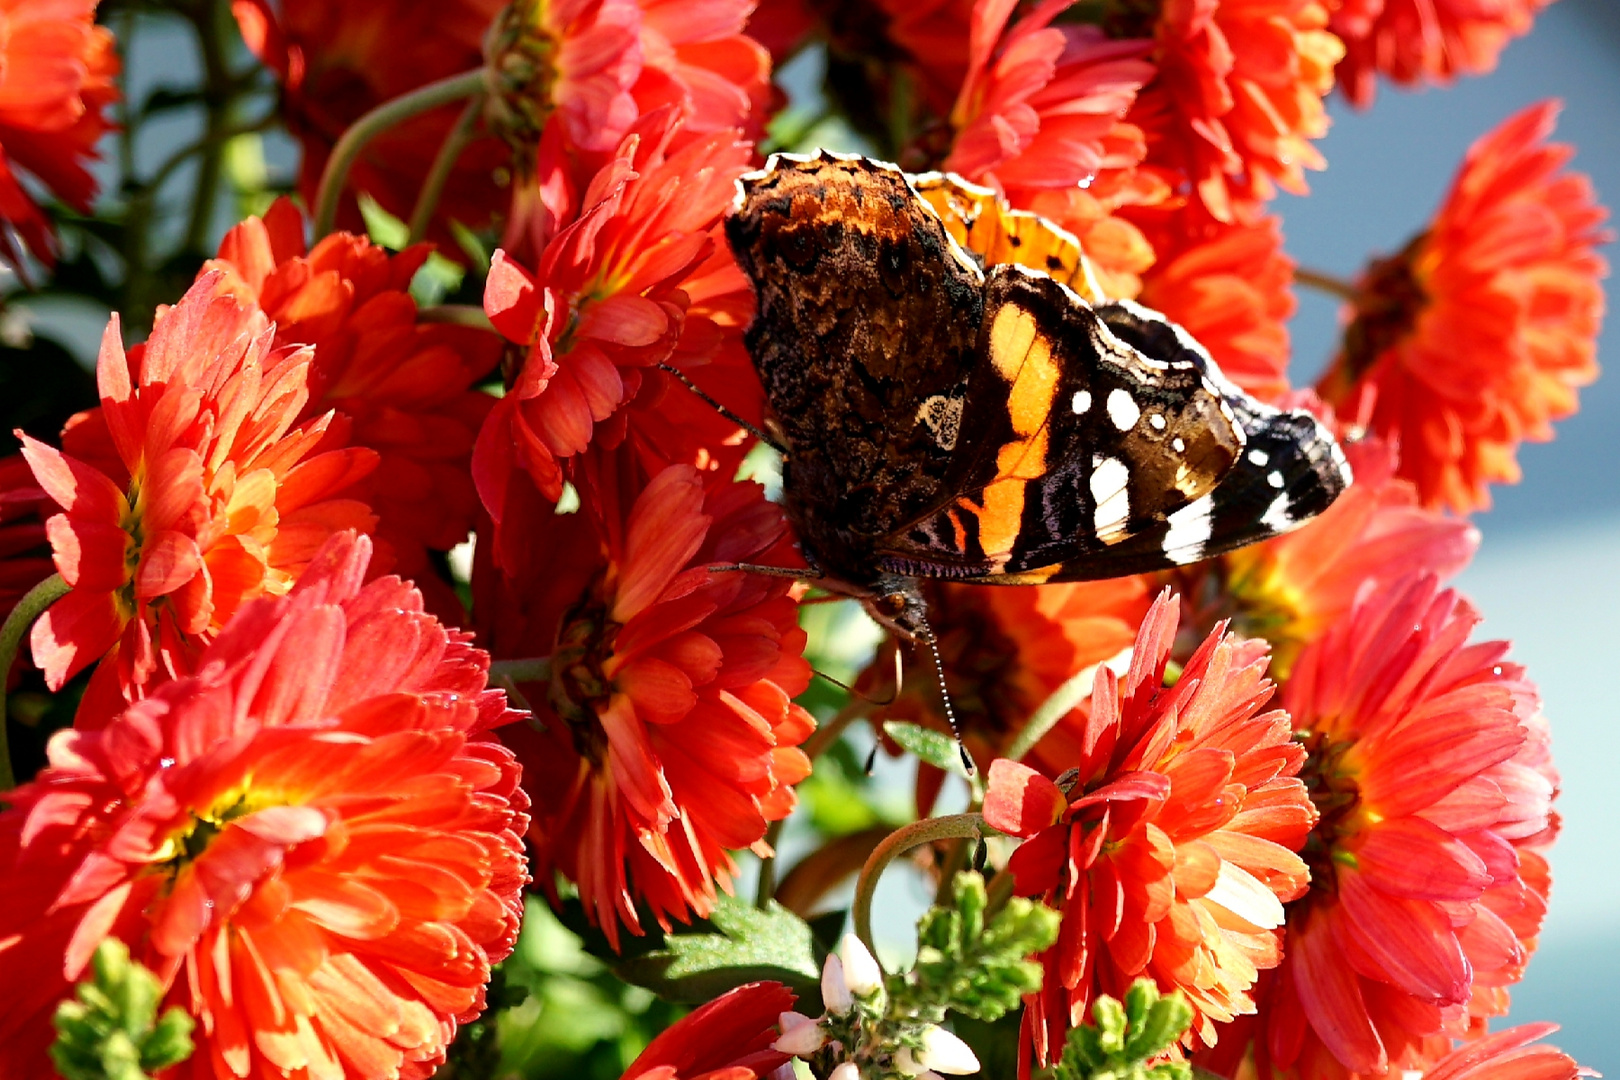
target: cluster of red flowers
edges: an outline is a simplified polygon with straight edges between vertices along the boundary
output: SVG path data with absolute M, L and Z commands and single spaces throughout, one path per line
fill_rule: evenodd
M 792 813 L 815 719 L 794 700 L 811 681 L 797 585 L 727 565 L 801 566 L 783 513 L 738 472 L 756 440 L 727 415 L 762 423 L 762 391 L 742 342 L 754 300 L 722 237 L 722 220 L 778 106 L 771 65 L 814 38 L 871 85 L 902 164 L 951 170 L 1073 233 L 1106 295 L 1139 299 L 1184 325 L 1255 396 L 1312 408 L 1345 436 L 1356 485 L 1318 521 L 1293 534 L 1171 574 L 1003 590 L 939 583 L 929 591 L 945 685 L 974 756 L 990 762 L 984 821 L 1024 841 L 1003 872 L 1063 916 L 1024 1014 L 1023 1066 L 1050 1064 L 1093 1000 L 1148 976 L 1194 1006 L 1185 1052 L 1222 1075 L 1569 1078 L 1576 1067 L 1528 1030 L 1483 1035 L 1525 967 L 1545 910 L 1557 783 L 1535 689 L 1496 642 L 1469 642 L 1477 616 L 1443 581 L 1468 563 L 1479 538 L 1465 518 L 1595 375 L 1604 212 L 1550 135 L 1555 106 L 1530 108 L 1475 145 L 1429 230 L 1363 276 L 1340 356 L 1313 395 L 1287 379 L 1293 274 L 1270 197 L 1305 188 L 1336 74 L 1359 103 L 1379 74 L 1404 83 L 1487 69 L 1540 1 L 1211 0 L 1122 4 L 1084 25 L 1069 0 L 881 2 L 863 17 L 789 0 L 447 0 L 442 4 L 243 0 L 233 5 L 249 45 L 282 82 L 285 121 L 304 147 L 301 193 L 312 204 L 344 130 L 389 100 L 482 68 L 477 101 L 420 110 L 363 146 L 331 234 L 307 241 L 305 214 L 289 199 L 239 223 L 142 344 L 127 349 L 115 315 L 96 362 L 99 404 L 0 464 L 0 601 L 8 610 L 55 566 L 65 593 L 31 627 L 30 654 L 53 691 L 90 671 L 74 723 L 0 812 L 0 967 L 40 975 L 0 985 L 0 1073 L 39 1073 L 58 1004 L 106 936 L 121 938 L 198 1024 L 192 1076 L 430 1076 L 515 941 L 525 888 L 572 889 L 608 941 L 712 914 L 745 849 L 769 858 L 768 829 Z M 15 267 L 52 258 L 51 226 L 12 164 L 82 211 L 116 61 L 90 2 L 0 0 L 0 250 Z M 776 984 L 750 984 L 708 1004 L 650 1045 L 626 1077 L 760 1077 L 784 1065 L 770 1032 L 793 998 Z M 419 310 L 411 284 L 431 253 L 470 231 L 502 238 L 484 276 L 483 309 Z M 1006 757 L 1041 702 L 1088 669 L 1094 688 L 1017 761 Z M 391 253 L 359 233 L 359 192 L 420 227 L 428 242 Z M 914 678 L 885 715 L 944 727 L 938 688 Z M 917 805 L 931 809 L 944 774 L 924 768 Z M 470 536 L 475 554 L 461 581 L 445 568 Z

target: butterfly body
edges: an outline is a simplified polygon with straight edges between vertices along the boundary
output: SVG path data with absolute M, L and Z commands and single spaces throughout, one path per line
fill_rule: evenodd
M 1074 239 L 1033 216 L 1003 210 L 992 220 L 988 192 L 947 177 L 918 177 L 927 198 L 895 166 L 824 153 L 813 157 L 774 156 L 763 171 L 746 176 L 726 226 L 729 243 L 756 290 L 759 310 L 746 338 L 784 445 L 783 500 L 807 559 L 833 587 L 863 598 L 881 619 L 910 636 L 923 624 L 916 577 L 1019 584 L 1122 576 L 1192 562 L 1288 529 L 1326 508 L 1350 480 L 1340 449 L 1309 413 L 1277 411 L 1241 393 L 1190 336 L 1151 311 L 1126 302 L 1090 304 L 1072 285 L 1087 288 Z M 976 238 L 1009 261 L 985 265 L 958 240 Z

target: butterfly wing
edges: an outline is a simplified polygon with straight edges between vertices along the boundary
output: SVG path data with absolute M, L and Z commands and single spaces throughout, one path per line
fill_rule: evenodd
M 785 438 L 784 485 L 788 509 L 807 554 L 827 572 L 856 583 L 874 574 L 872 543 L 938 505 L 949 495 L 946 485 L 970 373 L 975 365 L 984 294 L 982 273 L 893 165 L 824 153 L 813 157 L 773 156 L 763 171 L 743 177 L 726 229 L 730 245 L 755 287 L 759 308 L 745 339 L 765 388 L 774 421 Z
M 968 390 L 962 437 L 973 446 L 954 460 L 948 476 L 953 498 L 878 544 L 879 562 L 888 572 L 1006 584 L 1108 578 L 1192 562 L 1283 532 L 1326 508 L 1348 482 L 1348 470 L 1335 442 L 1308 413 L 1272 410 L 1231 385 L 1196 341 L 1160 316 L 1131 303 L 1113 303 L 1093 309 L 1055 281 L 1010 265 L 990 270 L 980 342 L 981 361 Z

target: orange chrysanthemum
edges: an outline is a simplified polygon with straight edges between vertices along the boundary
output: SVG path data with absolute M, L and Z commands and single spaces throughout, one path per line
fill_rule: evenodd
M 1594 249 L 1610 237 L 1600 226 L 1607 216 L 1585 176 L 1562 170 L 1573 149 L 1545 141 L 1554 128 L 1558 105 L 1547 101 L 1519 113 L 1473 145 L 1432 225 L 1396 256 L 1373 263 L 1361 280 L 1343 350 L 1318 389 L 1339 412 L 1399 443 L 1402 475 L 1414 480 L 1425 503 L 1465 512 L 1489 506 L 1488 484 L 1519 480 L 1516 450 L 1522 440 L 1545 441 L 1552 437 L 1551 422 L 1577 410 L 1576 390 L 1597 377 L 1596 343 L 1605 304 L 1600 283 L 1608 264 Z
M 369 529 L 374 520 L 364 503 L 337 496 L 374 467 L 376 454 L 360 447 L 315 453 L 331 415 L 294 425 L 308 397 L 309 350 L 277 350 L 263 314 L 218 294 L 223 276 L 209 272 L 159 318 L 149 341 L 126 356 L 116 314 L 104 334 L 97 370 L 102 405 L 69 421 L 62 452 L 24 435 L 23 451 L 41 487 L 64 509 L 47 523 L 55 565 L 72 589 L 33 625 L 31 650 L 53 689 L 117 646 L 116 684 L 131 699 L 162 665 L 172 675 L 189 670 L 193 654 L 250 598 L 286 593 L 321 543 L 339 529 Z
M 196 675 L 169 682 L 95 730 L 59 732 L 50 743 L 50 766 L 33 782 L 8 793 L 0 822 L 0 968 L 29 975 L 0 985 L 0 1075 L 49 1075 L 50 1010 L 70 993 L 100 939 L 115 935 L 162 980 L 166 1001 L 197 1017 L 189 1076 L 273 1080 L 325 1076 L 430 1077 L 460 1025 L 481 1013 L 491 964 L 508 955 L 516 939 L 526 878 L 522 847 L 526 805 L 513 755 L 481 732 L 515 717 L 498 691 L 485 690 L 486 656 L 422 612 L 420 594 L 393 577 L 362 586 L 370 542 L 346 533 L 324 545 L 291 595 L 248 603 L 206 652 Z
M 815 726 L 809 714 L 790 700 L 806 687 L 811 669 L 801 655 L 805 640 L 785 579 L 706 569 L 713 562 L 791 560 L 791 542 L 780 511 L 755 484 L 720 481 L 708 492 L 694 468 L 676 464 L 659 473 L 633 500 L 606 501 L 606 540 L 597 540 L 587 514 L 545 515 L 524 529 L 530 551 L 520 576 L 475 580 L 498 654 L 550 655 L 551 685 L 527 687 L 530 702 L 548 701 L 543 730 L 513 727 L 504 736 L 523 761 L 531 787 L 550 793 L 531 830 L 539 880 L 549 885 L 553 870 L 576 882 L 586 912 L 616 944 L 622 924 L 640 933 L 639 900 L 662 924 L 708 913 L 736 870 L 727 850 L 761 846 L 767 823 L 787 816 L 795 803 L 792 786 L 809 773 L 809 762 L 797 748 Z M 592 549 L 604 551 L 600 561 L 579 557 Z
M 1306 191 L 1304 170 L 1325 167 L 1312 141 L 1325 135 L 1329 121 L 1322 99 L 1332 88 L 1334 66 L 1343 54 L 1342 44 L 1327 30 L 1329 5 L 1317 0 L 1188 0 L 1158 5 L 1151 24 L 1130 16 L 1109 28 L 1119 37 L 1153 36 L 1158 74 L 1143 90 L 1127 119 L 1146 132 L 1149 164 L 1164 170 L 1178 193 L 1197 200 L 1219 221 L 1252 220 L 1278 187 L 1298 194 Z
M 1294 312 L 1293 261 L 1283 251 L 1280 221 L 1274 216 L 1264 216 L 1251 223 L 1221 223 L 1192 208 L 1146 224 L 1150 214 L 1144 213 L 1133 219 L 1142 224 L 1158 258 L 1144 275 L 1137 299 L 1183 327 L 1210 352 L 1224 374 L 1244 390 L 1268 402 L 1278 403 L 1288 391 L 1287 368 L 1291 353 L 1287 322 Z
M 735 179 L 749 166 L 750 150 L 732 131 L 702 138 L 670 153 L 667 146 L 679 127 L 678 117 L 666 109 L 642 124 L 590 185 L 583 214 L 546 246 L 535 276 L 498 250 L 486 285 L 485 308 L 499 331 L 529 350 L 510 388 L 485 421 L 473 457 L 473 474 L 484 504 L 500 526 L 513 476 L 522 473 L 549 500 L 561 495 L 562 461 L 580 454 L 597 438 L 616 446 L 625 436 L 621 410 L 637 396 L 651 367 L 677 360 L 687 370 L 711 365 L 729 384 L 708 389 L 735 404 L 739 393 L 758 398 L 758 383 L 737 343 L 752 306 L 748 286 L 718 236 L 722 214 L 732 199 Z M 706 406 L 688 408 L 695 421 L 659 463 L 711 464 L 702 450 L 737 431 Z M 652 392 L 663 393 L 662 375 Z
M 54 235 L 49 223 L 15 171 L 22 169 L 80 213 L 89 213 L 98 185 L 86 164 L 96 157 L 95 144 L 112 125 L 103 112 L 117 97 L 118 56 L 111 30 L 95 25 L 96 0 L 0 0 L 0 258 L 21 268 L 25 251 L 50 264 L 54 256 Z
M 777 1036 L 778 1017 L 792 1007 L 796 996 L 779 983 L 761 982 L 742 985 L 698 1007 L 655 1038 L 623 1074 L 622 1080 L 757 1080 L 770 1074 L 791 1059 L 770 1048 Z
M 1304 851 L 1312 869 L 1310 891 L 1289 907 L 1287 956 L 1267 987 L 1260 1014 L 1217 1047 L 1216 1071 L 1229 1071 L 1250 1043 L 1260 1072 L 1327 1080 L 1423 1069 L 1449 1051 L 1451 1038 L 1478 1033 L 1484 1017 L 1505 1009 L 1505 986 L 1518 979 L 1546 906 L 1545 852 L 1557 827 L 1550 808 L 1557 787 L 1534 689 L 1517 666 L 1504 662 L 1505 642 L 1467 644 L 1478 617 L 1454 591 L 1440 591 L 1432 577 L 1415 577 L 1368 592 L 1347 616 L 1301 653 L 1283 697 L 1310 757 L 1303 773 L 1321 817 Z
M 334 4 L 319 0 L 233 0 L 232 6 L 249 47 L 274 71 L 284 87 L 283 116 L 302 148 L 299 189 L 307 205 L 313 205 L 322 171 L 337 140 L 354 121 L 376 106 L 432 82 L 482 65 L 484 35 L 506 0 L 373 0 L 360 4 Z M 355 162 L 347 186 L 352 193 L 366 192 L 394 216 L 407 220 L 433 160 L 455 124 L 462 107 L 452 103 L 395 125 L 368 142 Z M 495 179 L 496 170 L 510 164 L 511 152 L 497 137 L 476 138 L 459 156 L 440 201 L 441 217 L 476 228 L 486 225 L 506 200 Z M 357 204 L 351 196 L 341 205 L 339 222 L 352 232 L 365 232 Z
M 641 74 L 632 91 L 641 114 L 670 104 L 678 107 L 683 119 L 682 129 L 687 139 L 740 129 L 751 142 L 763 136 L 771 99 L 771 56 L 763 45 L 743 33 L 755 4 L 750 0 L 637 0 L 641 11 L 640 28 Z
M 1190 659 L 1173 688 L 1163 680 L 1177 624 L 1176 601 L 1167 591 L 1154 603 L 1138 634 L 1128 675 L 1120 682 L 1106 666 L 1099 669 L 1070 784 L 1063 788 L 1026 766 L 1002 758 L 992 763 L 984 807 L 985 821 L 1005 833 L 1028 838 L 1008 863 L 1019 894 L 1037 896 L 1063 911 L 1059 941 L 1041 958 L 1047 971 L 1040 991 L 1025 1004 L 1024 1032 L 1040 1065 L 1061 1052 L 1065 1032 L 1099 992 L 1120 998 L 1136 977 L 1153 978 L 1163 990 L 1181 989 L 1196 1013 L 1189 1040 L 1209 1046 L 1217 1040 L 1215 1024 L 1254 1010 L 1250 992 L 1258 973 L 1281 961 L 1282 903 L 1304 893 L 1309 881 L 1305 863 L 1296 855 L 1316 817 L 1305 788 L 1296 776 L 1306 756 L 1282 710 L 1260 711 L 1271 695 L 1263 643 L 1241 641 L 1218 627 Z
M 1475 0 L 1339 0 L 1330 26 L 1345 44 L 1345 55 L 1335 72 L 1347 97 L 1357 106 L 1370 107 L 1376 92 L 1376 78 L 1380 74 L 1403 86 L 1449 82 L 1457 76 L 1483 74 L 1494 70 L 1498 55 L 1512 38 L 1528 33 L 1537 14 L 1552 0 L 1496 0 L 1483 4 Z
M 1131 646 L 1152 599 L 1145 577 L 1005 589 L 936 582 L 926 588 L 930 626 L 935 634 L 953 709 L 966 747 L 977 762 L 1000 757 L 1036 711 L 1058 687 L 1083 669 L 1114 659 Z M 883 711 L 886 717 L 925 724 L 943 732 L 948 730 L 937 682 L 927 671 L 930 656 L 919 650 L 901 695 Z M 1069 711 L 1031 751 L 1027 760 L 1044 774 L 1054 778 L 1080 756 L 1085 714 L 1077 709 Z M 886 642 L 862 678 L 861 686 L 876 697 L 891 677 L 898 642 Z M 926 815 L 944 777 L 938 770 L 923 764 L 918 775 L 918 808 Z
M 468 538 L 479 504 L 469 471 L 474 436 L 495 399 L 471 387 L 498 364 L 503 344 L 498 336 L 475 328 L 417 322 L 417 305 L 406 290 L 429 252 L 424 244 L 394 257 L 362 237 L 339 232 L 325 238 L 306 254 L 302 216 L 289 200 L 278 200 L 262 219 L 252 216 L 231 230 L 206 268 L 226 272 L 222 286 L 244 301 L 257 304 L 276 323 L 275 345 L 315 347 L 308 374 L 309 398 L 296 419 L 303 421 L 337 409 L 343 442 L 376 450 L 380 463 L 357 492 L 378 516 L 376 535 L 389 546 L 393 569 L 427 589 L 434 612 L 448 618 L 460 608 L 448 586 L 439 581 L 428 563 L 427 550 L 446 551 Z
M 1359 592 L 1371 582 L 1389 582 L 1418 571 L 1447 579 L 1467 565 L 1479 543 L 1478 530 L 1465 521 L 1421 506 L 1413 484 L 1397 476 L 1394 449 L 1375 436 L 1345 443 L 1345 453 L 1356 482 L 1318 519 L 1291 533 L 1231 553 L 1177 575 L 1195 624 L 1202 626 L 1226 617 L 1243 636 L 1265 638 L 1272 646 L 1272 674 L 1286 678 L 1301 647 L 1318 638 L 1348 613 Z

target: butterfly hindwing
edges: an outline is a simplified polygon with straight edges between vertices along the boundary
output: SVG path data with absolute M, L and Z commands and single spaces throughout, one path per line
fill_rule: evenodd
M 811 158 L 775 155 L 765 170 L 742 178 L 739 200 L 725 227 L 732 250 L 754 283 L 759 310 L 745 337 L 777 422 L 790 448 L 783 481 L 793 494 L 787 507 L 807 552 L 832 573 L 856 574 L 861 568 L 844 565 L 844 552 L 867 561 L 872 543 L 946 498 L 945 479 L 958 448 L 959 421 L 968 378 L 974 366 L 983 306 L 983 273 L 949 237 L 937 216 L 917 196 L 899 170 L 869 159 L 822 154 Z

